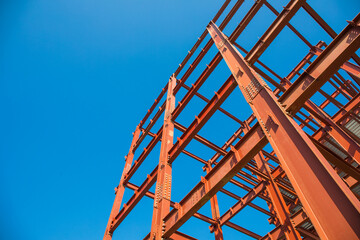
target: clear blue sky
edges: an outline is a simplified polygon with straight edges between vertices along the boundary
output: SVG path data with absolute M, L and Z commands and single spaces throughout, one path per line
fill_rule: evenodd
M 131 140 L 131 134 L 170 76 L 220 7 L 223 1 L 207 0 L 190 1 L 138 0 L 129 1 L 113 0 L 98 1 L 92 0 L 63 0 L 59 1 L 39 0 L 4 0 L 0 4 L 0 107 L 2 115 L 0 122 L 0 239 L 49 240 L 102 239 L 114 197 L 114 187 L 118 184 Z M 351 20 L 360 9 L 360 2 L 355 0 L 308 1 L 332 27 L 338 32 L 346 26 L 346 20 Z M 113 239 L 141 239 L 149 232 L 153 201 L 145 198 L 119 228 Z M 200 179 L 201 165 L 183 156 L 174 165 L 174 186 L 178 191 L 172 195 L 175 201 L 179 201 Z M 270 47 L 284 47 L 285 52 L 276 55 L 264 54 L 261 60 L 273 67 L 284 77 L 309 50 L 304 46 L 294 49 L 297 58 L 283 67 L 279 57 L 289 55 L 293 37 L 289 31 L 285 30 L 280 40 Z M 265 217 L 262 225 L 256 226 L 254 210 L 247 208 L 233 221 L 261 235 L 270 230 Z M 208 225 L 196 220 L 192 220 L 180 230 L 200 239 L 210 239 Z M 329 40 L 324 33 L 317 31 L 310 37 L 311 24 L 300 17 L 302 12 L 292 22 L 315 44 L 320 40 Z M 145 176 L 145 172 L 151 170 L 159 159 L 155 152 L 147 161 L 152 163 L 140 169 L 140 174 L 134 176 L 134 182 L 140 184 Z M 219 144 L 234 129 L 227 127 L 205 135 Z M 205 104 L 195 102 L 191 112 L 179 118 L 180 123 L 188 125 Z M 205 85 L 201 90 L 209 99 L 222 83 L 223 78 L 213 84 Z M 247 106 L 241 115 L 238 105 L 225 102 L 225 107 L 244 119 L 249 113 Z M 261 30 L 253 39 L 239 38 L 239 43 L 248 49 L 261 34 Z M 229 239 L 248 237 L 224 227 L 225 236 Z M 222 195 L 219 199 L 224 206 L 219 210 L 223 212 L 235 202 Z M 265 29 L 270 24 L 265 11 L 265 17 L 257 18 L 259 29 Z M 220 121 L 230 121 L 221 115 L 217 121 L 210 121 L 207 126 L 217 128 Z M 225 32 L 231 31 L 245 11 L 241 12 Z M 223 72 L 214 75 L 227 77 L 230 73 L 222 63 Z M 279 11 L 287 1 L 276 1 L 275 5 Z M 204 149 L 203 157 L 207 159 L 214 153 Z M 210 216 L 208 203 L 202 211 Z M 194 143 L 189 149 L 202 148 Z M 127 190 L 126 199 L 131 195 L 131 190 Z M 245 213 L 254 214 L 244 219 Z M 237 91 L 234 97 L 242 98 Z M 253 0 L 243 5 L 249 7 Z M 180 170 L 186 170 L 185 176 Z M 240 195 L 245 194 L 236 189 Z

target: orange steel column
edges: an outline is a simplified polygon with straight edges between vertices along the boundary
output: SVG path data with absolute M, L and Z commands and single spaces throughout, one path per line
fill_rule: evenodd
M 140 133 L 140 129 L 138 125 L 134 133 L 130 149 L 128 155 L 126 156 L 126 160 L 123 172 L 118 187 L 115 188 L 115 194 L 116 194 L 112 209 L 110 215 L 107 225 L 105 233 L 103 239 L 106 240 L 111 240 L 112 238 L 112 233 L 109 232 L 112 222 L 115 217 L 119 212 L 124 192 L 125 188 L 124 183 L 123 185 L 124 179 L 124 177 L 127 173 L 131 167 L 133 160 L 134 154 L 133 150 L 136 143 L 139 138 Z
M 261 178 L 261 176 L 259 176 L 263 181 L 267 181 L 266 190 L 271 200 L 271 204 L 274 209 L 284 232 L 286 239 L 297 240 L 302 240 L 301 236 L 295 228 L 290 219 L 290 213 L 288 208 L 274 179 L 272 176 L 271 171 L 265 160 L 259 152 L 258 154 L 253 157 L 260 171 L 264 173 L 268 178 L 268 179 Z M 250 128 L 245 120 L 245 126 L 246 133 Z
M 224 239 L 223 234 L 223 232 L 220 224 L 218 220 L 219 219 L 221 215 L 220 214 L 218 203 L 217 195 L 215 194 L 210 200 L 211 207 L 212 217 L 216 222 L 214 225 L 214 229 L 210 229 L 212 228 L 209 229 L 214 231 L 215 239 L 216 240 L 222 240 Z M 206 167 L 206 172 L 209 173 L 209 171 L 212 169 L 210 161 L 205 167 Z
M 253 111 L 263 131 L 274 150 L 283 168 L 295 189 L 302 204 L 306 212 L 318 233 L 321 239 L 360 239 L 360 203 L 345 184 L 336 173 L 309 138 L 289 115 L 285 111 L 272 91 L 256 72 L 252 69 L 226 37 L 217 27 L 212 21 L 207 28 L 211 36 L 235 78 L 242 92 Z
M 171 198 L 171 191 L 172 169 L 171 163 L 168 162 L 168 152 L 173 145 L 174 129 L 174 124 L 172 120 L 172 113 L 175 108 L 175 96 L 173 92 L 176 85 L 176 79 L 173 74 L 169 80 L 164 118 L 164 121 L 162 138 L 158 171 L 154 202 L 152 222 L 150 238 L 152 240 L 161 240 L 162 230 L 163 224 L 162 219 L 168 214 L 170 210 Z

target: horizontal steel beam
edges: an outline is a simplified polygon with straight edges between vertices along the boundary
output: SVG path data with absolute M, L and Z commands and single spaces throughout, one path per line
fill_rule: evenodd
M 179 202 L 179 206 L 171 211 L 164 219 L 166 230 L 163 236 L 165 238 L 170 236 L 188 219 L 197 211 L 231 179 L 242 168 L 252 159 L 252 157 L 266 145 L 267 141 L 262 131 L 256 123 L 255 125 L 235 146 L 217 165 L 213 167 L 211 171 L 196 185 L 184 199 Z
M 266 182 L 261 182 L 256 186 L 243 197 L 233 206 L 218 219 L 220 220 L 218 220 L 221 226 L 223 225 L 238 213 L 244 208 L 251 202 L 264 190 L 265 190 Z
M 228 220 L 225 224 L 225 225 L 241 232 L 256 239 L 259 239 L 261 236 L 254 233 L 229 221 Z M 212 225 L 216 223 L 216 221 L 215 220 L 197 212 L 198 213 L 194 213 L 193 217 L 194 217 L 208 223 Z M 140 188 L 137 186 L 129 182 L 128 184 L 127 182 L 127 187 L 133 190 L 137 191 Z M 154 199 L 155 195 L 153 192 L 148 191 L 145 195 L 146 196 L 152 199 Z M 173 202 L 171 202 L 171 207 L 175 208 L 177 203 Z M 174 234 L 179 233 L 180 232 L 176 232 L 172 235 L 173 238 Z M 258 207 L 254 209 L 261 208 L 256 205 L 254 206 Z M 236 199 L 241 199 L 241 198 L 235 195 L 238 198 Z M 271 213 L 268 213 L 270 217 L 271 215 L 272 217 Z M 251 205 L 251 203 L 250 203 L 247 205 Z M 211 230 L 211 225 L 210 228 Z M 148 234 L 147 237 L 149 236 Z
M 177 231 L 168 239 L 171 240 L 197 240 L 197 239 L 185 234 L 178 231 Z M 150 233 L 143 239 L 144 240 L 150 240 Z
M 166 231 L 163 237 L 169 236 L 173 232 L 179 227 L 195 212 L 208 200 L 216 193 L 211 192 L 220 190 L 218 189 L 215 190 L 211 188 L 209 193 L 205 191 L 205 187 L 203 183 L 199 183 L 180 203 L 181 211 L 173 210 L 165 217 Z M 330 44 L 324 51 L 322 55 L 327 52 L 332 51 L 327 49 L 331 49 L 337 46 L 336 44 Z M 250 159 L 245 159 L 242 163 L 246 162 L 242 167 L 246 165 L 249 160 L 256 154 L 256 150 L 262 150 L 260 149 L 255 149 L 254 155 L 251 156 L 245 155 L 250 158 Z M 252 133 L 252 132 L 247 133 L 239 143 L 249 139 L 244 137 Z M 257 127 L 256 131 L 262 131 L 257 123 L 252 129 L 256 126 Z M 352 49 L 353 52 L 349 51 L 349 50 L 345 52 L 350 55 L 357 49 Z M 218 163 L 222 163 L 227 160 L 226 156 Z M 226 168 L 228 169 L 224 175 L 227 176 L 226 174 L 230 174 L 228 171 L 233 169 Z M 292 97 L 294 93 L 290 93 L 287 91 L 288 96 Z M 328 69 L 321 68 L 318 72 L 324 71 Z M 188 200 L 193 198 L 197 199 L 197 201 L 192 200 L 192 203 Z M 266 144 L 267 141 L 264 137 L 263 144 Z M 223 184 L 230 180 L 221 179 L 217 180 L 227 181 Z M 327 59 L 328 55 L 327 55 L 321 58 Z M 260 138 L 256 140 L 260 143 Z M 348 27 L 343 31 L 349 30 Z M 312 66 L 313 70 L 317 69 Z M 248 152 L 252 152 L 253 148 Z M 317 59 L 318 59 L 322 56 L 320 55 Z M 221 166 L 220 164 L 215 167 Z M 295 109 L 296 111 L 299 109 Z
M 292 0 L 285 6 L 283 10 L 258 41 L 249 52 L 245 58 L 248 63 L 252 65 L 261 55 L 271 43 L 275 38 L 288 23 L 295 14 L 302 6 L 305 0 Z
M 162 126 L 156 134 L 155 138 L 152 139 L 144 150 L 134 163 L 130 169 L 124 177 L 124 184 L 126 184 L 131 178 L 135 173 L 142 163 L 161 139 L 162 135 L 162 131 L 163 129 Z
M 354 19 L 325 49 L 308 67 L 290 87 L 279 99 L 279 100 L 289 113 L 293 115 L 302 107 L 306 100 L 307 100 L 314 94 L 328 81 L 331 76 L 335 74 L 344 63 L 348 59 L 360 48 L 360 26 L 359 28 L 360 21 L 360 13 Z
M 249 65 L 236 49 L 214 23 L 210 23 L 208 28 L 210 34 L 236 80 L 242 92 L 259 122 L 262 129 L 278 157 L 281 164 L 291 182 L 319 235 L 324 238 L 355 238 L 360 237 L 360 230 L 356 227 L 360 222 L 360 204 L 349 189 L 334 171 L 304 132 L 300 128 L 293 119 L 288 116 L 285 112 L 284 106 L 279 104 L 278 100 L 271 90 L 261 78 Z M 353 34 L 354 28 L 344 29 L 346 45 L 336 51 L 335 57 L 342 56 L 346 58 L 346 54 L 342 54 L 342 50 L 351 55 L 353 51 L 345 48 L 358 36 L 355 31 L 353 38 L 348 36 Z M 321 71 L 329 69 L 320 65 L 319 70 L 310 64 L 309 68 L 317 74 L 327 75 Z M 333 52 L 326 48 L 323 52 L 313 63 L 325 53 L 331 53 L 327 55 L 330 60 L 334 60 Z M 309 91 L 317 91 L 323 85 L 319 84 Z M 320 198 L 327 202 L 327 205 L 321 204 Z M 298 92 L 301 96 L 301 90 L 306 93 L 307 89 L 303 88 Z M 338 65 L 342 64 L 339 58 Z M 328 47 L 335 45 L 331 43 Z M 351 50 L 356 51 L 357 47 Z M 360 27 L 356 25 L 358 31 Z M 295 97 L 294 101 L 299 100 Z
M 172 163 L 185 147 L 200 130 L 215 112 L 219 106 L 220 106 L 236 87 L 236 83 L 231 75 L 226 81 L 214 96 L 190 125 L 183 134 L 173 146 L 169 152 L 169 162 Z
M 150 175 L 148 175 L 146 179 L 143 183 L 139 188 L 129 200 L 123 207 L 118 214 L 117 214 L 112 222 L 109 232 L 112 234 L 119 225 L 142 198 L 142 197 L 146 195 L 146 194 L 156 181 L 158 170 L 158 169 L 157 165 Z

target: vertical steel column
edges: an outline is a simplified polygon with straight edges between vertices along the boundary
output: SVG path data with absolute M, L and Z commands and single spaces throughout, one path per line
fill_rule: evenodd
M 290 219 L 290 213 L 287 206 L 275 181 L 272 176 L 271 171 L 265 160 L 260 153 L 256 155 L 255 154 L 254 159 L 259 169 L 262 172 L 269 178 L 267 179 L 261 178 L 261 176 L 258 177 L 263 180 L 269 182 L 266 186 L 266 190 L 271 200 L 271 205 L 274 209 L 276 213 L 276 217 L 277 217 L 286 237 L 286 239 L 291 240 L 301 240 L 301 236 L 295 228 Z M 245 120 L 245 125 L 246 133 L 250 128 Z
M 210 200 L 211 207 L 212 217 L 216 222 L 214 225 L 214 229 L 213 229 L 215 237 L 215 240 L 222 240 L 224 239 L 223 234 L 223 232 L 220 224 L 218 220 L 219 219 L 221 215 L 220 214 L 218 203 L 217 195 L 215 194 Z M 209 173 L 212 168 L 211 165 L 210 161 L 205 167 L 206 167 L 206 172 Z
M 258 120 L 263 131 L 278 157 L 282 167 L 286 173 L 295 189 L 304 208 L 319 235 L 323 239 L 360 239 L 360 206 L 359 202 L 312 142 L 296 123 L 285 111 L 272 91 L 260 77 L 248 64 L 214 23 L 211 22 L 207 28 L 211 36 L 235 78 L 242 92 Z
M 170 211 L 171 197 L 172 166 L 168 161 L 168 153 L 170 149 L 173 145 L 174 131 L 174 124 L 172 120 L 172 113 L 175 108 L 175 96 L 173 91 L 176 85 L 176 79 L 173 74 L 169 80 L 165 111 L 164 118 L 163 130 L 160 154 L 158 169 L 157 180 L 155 193 L 153 213 L 151 230 L 150 237 L 151 240 L 161 240 L 162 230 L 163 225 L 162 220 Z
M 127 173 L 131 167 L 133 161 L 134 153 L 134 147 L 136 143 L 139 138 L 140 132 L 140 128 L 141 127 L 137 126 L 135 132 L 133 133 L 133 137 L 130 149 L 128 155 L 126 156 L 126 160 L 122 175 L 118 187 L 115 188 L 115 194 L 116 194 L 112 209 L 110 215 L 107 225 L 105 233 L 103 239 L 106 240 L 111 240 L 112 238 L 112 233 L 109 232 L 112 222 L 115 217 L 119 212 L 125 188 L 124 184 L 124 177 Z

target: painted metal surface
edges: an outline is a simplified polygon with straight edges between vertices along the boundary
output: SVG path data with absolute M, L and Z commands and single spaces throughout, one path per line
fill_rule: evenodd
M 197 239 L 177 230 L 190 218 L 194 217 L 209 224 L 209 230 L 216 240 L 226 239 L 226 229 L 222 226 L 227 226 L 255 239 L 360 239 L 360 233 L 360 134 L 360 58 L 355 54 L 360 46 L 360 13 L 338 35 L 305 0 L 290 0 L 284 8 L 278 11 L 267 0 L 256 0 L 239 21 L 233 18 L 242 8 L 244 0 L 234 1 L 226 0 L 175 71 L 136 128 L 124 168 L 104 235 L 104 240 L 111 240 L 114 231 L 145 196 L 154 200 L 152 222 L 148 225 L 149 234 L 140 238 L 155 240 L 166 239 Z M 284 78 L 259 58 L 285 28 L 289 28 L 309 49 L 304 58 Z M 204 165 L 205 174 L 194 188 L 177 203 L 171 198 L 172 184 L 172 163 L 181 157 L 182 153 Z M 237 129 L 221 146 L 204 137 L 202 131 L 207 122 L 216 116 L 218 110 L 237 125 Z M 334 40 L 328 43 L 321 41 L 314 45 L 289 22 L 301 8 Z M 277 17 L 247 52 L 237 40 L 241 34 L 247 34 L 245 30 L 261 11 L 264 6 Z M 263 236 L 232 222 L 233 218 L 247 206 L 262 213 L 275 228 Z M 238 87 L 254 112 L 246 119 L 239 118 L 237 112 L 227 110 L 222 105 Z M 224 59 L 232 74 L 226 79 L 217 79 L 222 85 L 210 99 L 199 91 Z M 143 182 L 139 187 L 131 182 L 134 175 L 158 144 L 161 144 L 159 163 L 150 174 L 143 173 Z M 182 124 L 179 117 L 195 98 L 206 103 L 203 109 L 188 126 Z M 193 139 L 214 153 L 210 159 L 203 159 L 201 152 L 185 149 Z M 219 209 L 221 193 L 236 200 L 235 204 L 221 215 Z M 134 190 L 132 196 L 121 208 L 125 187 Z M 210 201 L 211 217 L 197 212 Z M 242 196 L 226 189 L 226 183 L 245 192 Z M 321 94 L 325 100 L 316 104 L 311 100 L 314 94 Z M 175 108 L 175 97 L 181 90 L 186 91 Z M 186 84 L 197 70 L 199 74 L 192 85 Z M 228 38 L 221 31 L 235 25 Z M 327 83 L 336 89 L 332 92 L 321 87 Z M 256 203 L 257 198 L 265 202 L 268 210 Z M 338 109 L 333 115 L 326 110 L 330 107 Z M 175 129 L 181 132 L 180 138 L 174 139 Z M 162 116 L 164 120 L 159 128 L 155 129 Z M 208 57 L 214 48 L 217 54 Z M 203 63 L 206 58 L 212 60 L 207 64 Z M 155 193 L 149 191 L 156 184 Z M 243 58 L 238 49 L 246 54 Z M 134 160 L 135 151 L 138 157 Z
M 320 237 L 326 239 L 353 239 L 360 238 L 360 229 L 358 228 L 360 220 L 360 204 L 340 178 L 336 174 L 323 156 L 307 136 L 288 114 L 287 109 L 294 109 L 286 105 L 283 107 L 271 90 L 266 84 L 249 65 L 235 48 L 217 27 L 214 23 L 210 23 L 209 27 L 209 31 L 215 43 L 225 60 L 236 80 L 243 94 L 247 100 L 260 124 L 261 127 L 279 159 L 282 166 L 295 189 L 302 203 L 317 231 Z M 313 68 L 313 72 L 321 72 L 322 67 L 318 67 L 321 69 Z M 301 99 L 301 94 L 292 93 Z M 311 91 L 317 91 L 313 87 Z

